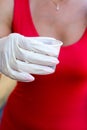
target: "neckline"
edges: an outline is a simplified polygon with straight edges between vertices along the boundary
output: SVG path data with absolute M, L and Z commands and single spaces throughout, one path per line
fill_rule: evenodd
M 61 46 L 61 48 L 68 48 L 76 46 L 81 43 L 82 45 L 82 42 L 85 37 L 86 34 L 87 36 L 87 28 L 85 28 L 82 35 L 81 36 L 76 42 L 70 44 L 65 46 Z
M 27 18 L 30 18 L 29 21 L 31 20 L 31 23 L 34 31 L 36 35 L 36 36 L 40 36 L 40 35 L 37 30 L 34 24 L 31 11 L 30 6 L 30 0 L 27 0 L 28 4 L 27 2 L 28 8 L 28 15 L 29 17 Z M 76 45 L 81 43 L 81 42 L 84 38 L 87 33 L 87 27 L 86 27 L 83 32 L 82 36 L 75 42 L 65 46 L 62 45 L 61 48 L 68 48 L 73 46 L 77 46 Z M 57 40 L 58 40 L 58 39 L 57 38 Z

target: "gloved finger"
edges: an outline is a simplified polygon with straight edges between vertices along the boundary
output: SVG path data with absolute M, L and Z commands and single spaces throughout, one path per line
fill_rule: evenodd
M 60 56 L 59 55 L 60 49 L 63 44 L 63 42 L 59 40 L 54 39 L 56 38 L 48 37 L 33 37 L 33 40 L 35 38 L 36 39 L 43 42 L 45 44 L 51 45 L 53 47 L 57 50 L 57 54 L 56 57 Z
M 12 69 L 10 65 L 7 57 L 4 57 L 4 59 L 2 63 L 2 70 L 3 74 L 4 74 L 9 77 L 16 80 L 26 82 L 30 82 L 34 80 L 34 77 L 26 72 L 24 72 L 18 71 L 17 67 L 18 69 L 18 66 L 16 66 L 16 60 L 14 65 L 13 63 L 14 66 L 14 69 Z M 4 68 L 4 66 L 5 66 L 5 67 Z
M 42 42 L 34 38 L 35 39 L 28 37 L 30 38 L 26 37 L 22 37 L 22 41 L 19 46 L 24 49 L 29 51 L 33 51 L 41 54 L 46 54 L 50 56 L 56 56 L 57 58 L 58 54 L 58 50 L 57 49 L 59 48 L 53 47 L 53 44 L 52 46 L 48 44 L 44 44 L 44 42 Z
M 16 63 L 17 61 L 17 65 L 15 64 L 15 66 L 11 69 L 15 69 L 16 67 L 17 66 L 18 70 L 18 71 L 22 72 L 26 72 L 32 74 L 42 74 L 40 75 L 50 74 L 54 72 L 54 68 L 52 67 L 47 66 L 43 66 L 35 64 L 28 63 L 20 61 L 17 60 Z
M 25 61 L 31 63 L 35 64 L 44 65 L 53 66 L 59 63 L 58 59 L 55 57 L 50 56 L 42 54 L 36 53 L 32 51 L 28 51 L 21 49 L 17 52 L 17 54 L 16 58 L 19 60 Z
M 34 81 L 34 77 L 30 74 L 26 72 L 20 72 L 12 70 L 11 69 L 11 73 L 10 78 L 14 79 L 18 81 L 25 82 L 30 82 Z
M 9 68 L 5 74 L 6 75 L 12 79 L 19 81 L 26 82 L 32 82 L 34 79 L 34 77 L 30 74 L 26 72 L 21 72 L 13 70 L 10 68 Z
M 56 38 L 48 37 L 33 37 L 33 39 L 37 40 L 44 43 L 45 44 L 47 44 L 52 46 L 57 47 L 58 50 L 58 46 L 59 47 L 63 44 L 62 41 L 58 40 L 54 39 Z

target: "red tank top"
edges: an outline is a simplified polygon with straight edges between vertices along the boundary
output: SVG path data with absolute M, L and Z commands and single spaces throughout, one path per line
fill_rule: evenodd
M 28 83 L 24 83 L 18 82 L 18 84 L 16 88 L 11 95 L 9 99 L 7 104 L 7 108 L 9 107 L 10 111 L 10 115 L 9 116 L 8 121 L 11 127 L 11 130 L 14 130 L 14 126 L 15 126 L 15 130 L 21 129 L 22 130 L 71 130 L 86 130 L 87 128 L 87 28 L 80 40 L 73 44 L 65 47 L 64 46 L 61 48 L 59 57 L 60 63 L 57 67 L 55 73 L 50 75 L 41 76 L 37 75 L 35 76 L 36 80 L 33 82 Z M 13 32 L 19 33 L 26 36 L 39 36 L 39 35 L 33 23 L 28 0 L 15 0 L 14 11 L 13 28 Z M 10 130 L 10 126 L 9 129 Z

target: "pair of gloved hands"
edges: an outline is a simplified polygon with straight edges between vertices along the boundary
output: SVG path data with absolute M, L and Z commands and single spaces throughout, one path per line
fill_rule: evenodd
M 57 46 L 53 44 L 54 45 L 48 45 L 52 42 L 57 42 L 57 40 L 53 38 L 45 37 L 25 37 L 22 35 L 16 33 L 12 33 L 6 37 L 0 39 L 0 72 L 9 77 L 16 80 L 26 82 L 30 82 L 34 80 L 34 77 L 31 75 L 34 74 L 44 75 L 53 73 L 55 70 L 55 66 L 59 63 L 58 58 L 58 53 L 60 52 L 57 50 L 61 48 Z

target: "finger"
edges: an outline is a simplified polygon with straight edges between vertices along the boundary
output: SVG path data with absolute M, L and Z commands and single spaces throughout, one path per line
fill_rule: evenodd
M 39 41 L 44 43 L 45 44 L 52 45 L 50 46 L 58 47 L 62 45 L 63 44 L 62 41 L 56 39 L 51 37 L 35 37 L 33 38 L 39 40 Z
M 44 65 L 53 66 L 59 63 L 58 59 L 55 57 L 50 56 L 42 54 L 36 53 L 32 51 L 28 51 L 21 49 L 19 49 L 21 50 L 17 52 L 17 56 L 16 56 L 18 60 L 24 61 L 35 64 Z
M 26 82 L 30 82 L 34 80 L 34 77 L 26 72 L 20 71 L 18 71 L 18 66 L 16 66 L 16 60 L 14 65 L 13 63 L 13 68 L 14 68 L 13 70 L 9 63 L 8 59 L 6 58 L 4 61 L 3 63 L 2 61 L 3 73 L 4 74 L 13 79 L 20 81 Z M 6 65 L 5 67 L 3 66 Z
M 50 74 L 54 72 L 54 68 L 52 67 L 47 66 L 43 66 L 35 64 L 29 64 L 25 62 L 19 61 L 17 61 L 17 63 L 18 71 L 22 72 L 26 72 L 32 74 L 40 74 L 41 75 Z
M 34 81 L 34 77 L 30 74 L 29 74 L 26 72 L 21 72 L 14 70 L 10 68 L 7 70 L 7 73 L 4 73 L 12 79 L 19 81 L 26 82 L 30 82 Z
M 11 71 L 11 75 L 10 75 L 12 79 L 14 79 L 18 81 L 25 82 L 30 82 L 34 81 L 35 78 L 30 74 L 29 74 L 25 72 L 19 72 L 12 70 Z
M 44 42 L 38 41 L 40 40 L 33 38 L 35 39 L 28 37 L 30 38 L 26 37 L 23 37 L 22 40 L 22 44 L 21 42 L 20 47 L 26 50 L 33 51 L 38 53 L 45 54 L 52 56 L 57 56 L 58 55 L 58 51 L 57 48 L 56 48 L 52 45 L 48 44 L 44 44 Z

